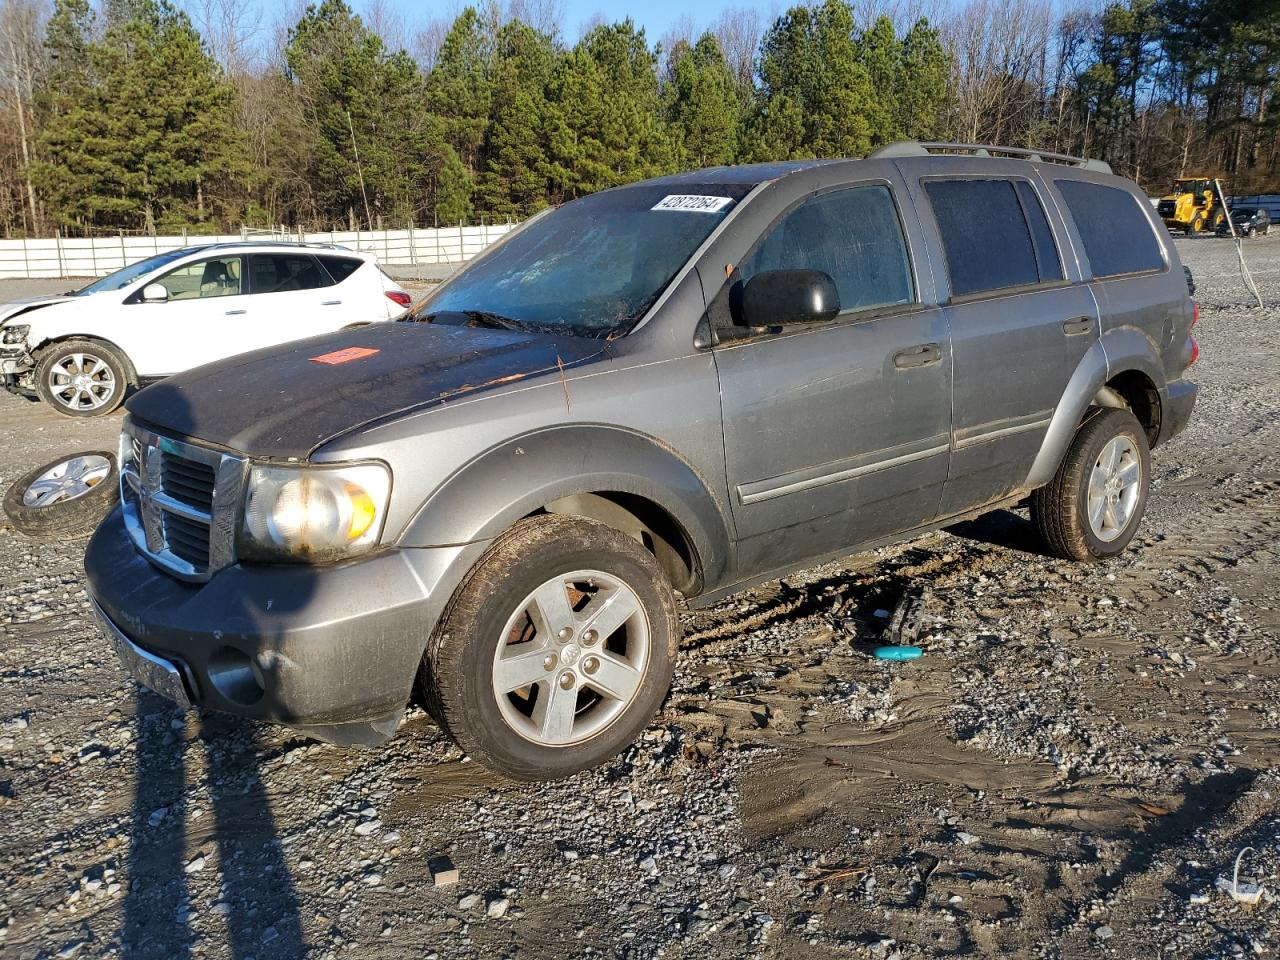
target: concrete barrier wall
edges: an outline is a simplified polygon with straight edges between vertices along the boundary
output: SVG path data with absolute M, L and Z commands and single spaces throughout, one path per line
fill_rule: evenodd
M 409 266 L 459 263 L 469 260 L 516 225 L 510 224 L 374 231 L 335 231 L 319 233 L 239 234 L 212 236 L 124 236 L 85 238 L 52 238 L 0 240 L 0 278 L 44 278 L 101 276 L 160 252 L 180 247 L 253 240 L 299 240 L 337 245 L 374 254 L 383 266 Z

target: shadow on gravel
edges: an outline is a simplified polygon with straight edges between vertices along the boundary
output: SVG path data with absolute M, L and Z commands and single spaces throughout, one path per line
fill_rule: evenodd
M 1008 510 L 998 510 L 969 521 L 962 522 L 946 528 L 948 532 L 960 538 L 1044 557 L 1051 557 L 1030 521 Z
M 296 897 L 261 776 L 257 736 L 249 724 L 213 714 L 178 713 L 171 702 L 140 688 L 136 707 L 137 761 L 121 956 L 127 960 L 188 960 L 201 937 L 193 928 L 187 869 L 193 860 L 205 859 L 198 871 L 221 870 L 218 907 L 204 911 L 208 936 L 225 937 L 229 956 L 237 960 L 302 957 L 305 952 Z M 187 853 L 188 795 L 185 752 L 187 725 L 199 723 L 199 742 L 204 747 L 213 820 L 211 844 L 197 843 L 198 851 Z

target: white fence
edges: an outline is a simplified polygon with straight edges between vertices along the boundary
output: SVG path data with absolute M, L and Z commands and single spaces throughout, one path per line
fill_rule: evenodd
M 221 236 L 131 236 L 0 240 L 0 278 L 49 278 L 102 276 L 154 254 L 179 247 L 253 240 L 300 240 L 337 245 L 374 254 L 384 267 L 459 263 L 470 259 L 514 227 L 514 223 L 492 225 L 369 231 L 335 231 L 316 233 L 279 232 L 266 235 L 256 230 Z

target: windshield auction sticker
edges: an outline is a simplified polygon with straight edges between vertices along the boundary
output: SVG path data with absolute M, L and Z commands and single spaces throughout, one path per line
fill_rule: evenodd
M 650 209 L 657 211 L 670 211 L 716 213 L 721 211 L 733 203 L 733 199 L 729 197 L 694 195 L 668 195 Z
M 328 365 L 338 365 L 371 356 L 378 353 L 378 349 L 363 347 L 349 347 L 334 352 L 310 358 L 312 362 Z

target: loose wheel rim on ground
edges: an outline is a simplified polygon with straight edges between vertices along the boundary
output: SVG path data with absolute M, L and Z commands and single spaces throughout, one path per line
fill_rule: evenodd
M 53 465 L 29 484 L 22 496 L 22 504 L 29 507 L 43 507 L 76 499 L 86 494 L 111 474 L 112 464 L 106 457 L 94 454 L 88 454 L 73 457 Z
M 651 653 L 652 633 L 647 613 L 636 591 L 619 578 L 599 570 L 577 570 L 548 579 L 526 597 L 508 619 L 497 641 L 492 670 L 492 689 L 504 721 L 519 736 L 540 746 L 567 747 L 592 739 L 621 717 L 638 696 Z
M 1136 445 L 1127 436 L 1116 436 L 1106 443 L 1098 455 L 1090 474 L 1087 496 L 1089 525 L 1094 535 L 1104 542 L 1114 541 L 1126 530 L 1135 513 L 1141 490 L 1142 470 L 1141 460 Z
M 45 380 L 51 396 L 68 409 L 77 411 L 96 410 L 108 404 L 115 395 L 118 386 L 115 374 L 106 360 L 93 354 L 75 351 L 59 359 L 50 366 Z

